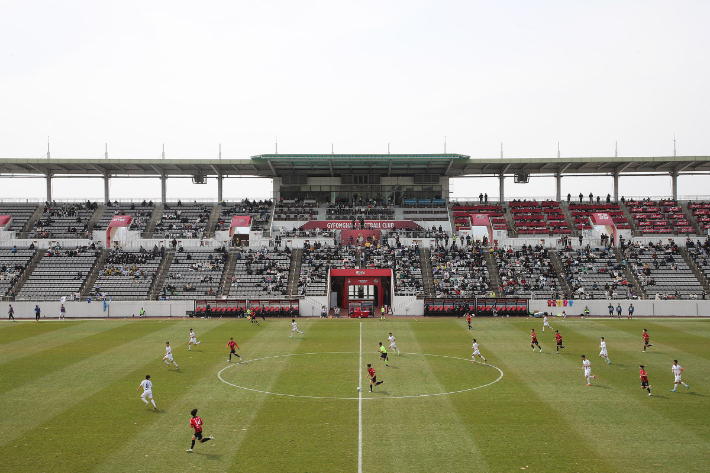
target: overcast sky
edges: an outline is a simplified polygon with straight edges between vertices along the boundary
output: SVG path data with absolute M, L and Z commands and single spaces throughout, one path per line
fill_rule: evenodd
M 710 155 L 707 112 L 710 108 L 709 38 L 710 2 L 528 1 L 455 2 L 410 0 L 405 2 L 273 2 L 98 2 L 0 1 L 0 157 L 39 158 L 45 154 L 49 135 L 52 158 L 100 158 L 107 142 L 110 158 L 159 158 L 163 144 L 168 158 L 216 158 L 220 142 L 224 159 L 273 152 L 277 135 L 280 153 L 329 153 L 334 142 L 335 153 L 382 153 L 390 142 L 392 153 L 442 152 L 446 135 L 448 151 L 483 158 L 499 157 L 502 141 L 506 157 L 555 157 L 559 141 L 562 156 L 613 156 L 616 140 L 620 156 L 672 156 L 675 133 L 679 155 Z M 56 179 L 53 190 L 56 198 L 102 198 L 101 180 Z M 623 178 L 621 195 L 669 195 L 670 178 Z M 111 180 L 112 197 L 123 198 L 133 196 L 160 197 L 158 180 Z M 0 197 L 44 197 L 46 187 L 42 179 L 24 180 L 0 178 Z M 169 183 L 168 198 L 216 197 L 216 185 L 195 186 L 185 179 Z M 554 196 L 554 179 L 533 178 L 529 185 L 507 186 L 506 196 Z M 564 179 L 563 192 L 611 192 L 611 178 Z M 225 197 L 268 196 L 271 186 L 234 179 L 225 184 Z M 497 195 L 496 179 L 464 179 L 454 183 L 454 196 L 478 195 L 479 189 Z M 707 194 L 708 177 L 680 178 L 680 195 Z

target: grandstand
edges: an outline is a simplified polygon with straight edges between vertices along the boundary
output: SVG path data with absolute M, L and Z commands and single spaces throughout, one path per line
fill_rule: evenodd
M 401 155 L 262 155 L 240 160 L 155 160 L 0 160 L 1 173 L 19 172 L 40 175 L 51 183 L 52 176 L 100 174 L 106 185 L 112 176 L 161 176 L 161 201 L 111 202 L 107 184 L 104 202 L 55 202 L 48 184 L 45 204 L 0 202 L 0 216 L 11 223 L 0 229 L 0 294 L 21 301 L 56 301 L 62 297 L 105 298 L 116 302 L 153 301 L 181 311 L 196 299 L 238 300 L 234 307 L 279 307 L 271 302 L 286 301 L 298 300 L 300 308 L 319 311 L 322 305 L 370 313 L 381 302 L 397 313 L 424 313 L 424 297 L 448 307 L 468 308 L 470 298 L 489 296 L 543 300 L 702 300 L 707 293 L 710 274 L 706 242 L 699 240 L 710 226 L 710 201 L 682 199 L 677 194 L 677 177 L 686 171 L 710 172 L 710 157 L 510 159 L 475 159 L 459 154 Z M 629 173 L 667 174 L 672 181 L 672 196 L 653 198 L 618 198 L 618 177 Z M 551 174 L 557 178 L 556 199 L 505 199 L 505 176 Z M 217 202 L 166 201 L 165 184 L 169 177 L 217 178 Z M 614 180 L 614 195 L 561 199 L 561 179 L 568 174 L 605 174 Z M 272 180 L 272 199 L 223 201 L 223 182 L 231 176 L 254 175 Z M 500 195 L 449 201 L 450 177 L 485 176 L 499 179 Z M 357 275 L 361 281 L 354 289 L 350 286 Z M 126 228 L 123 234 L 108 225 Z M 127 217 L 117 224 L 113 217 Z

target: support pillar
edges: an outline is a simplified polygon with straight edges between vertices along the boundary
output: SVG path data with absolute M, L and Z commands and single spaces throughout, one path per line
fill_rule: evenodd
M 217 183 L 218 203 L 223 202 L 223 176 L 220 174 L 218 174 L 217 179 Z
M 613 194 L 614 202 L 618 202 L 619 200 L 619 175 L 616 171 L 613 175 Z
M 673 172 L 671 173 L 672 187 L 672 196 L 673 200 L 677 200 L 677 182 L 678 174 L 677 172 Z
M 504 183 L 505 175 L 500 173 L 499 178 L 499 200 L 502 206 L 502 203 L 503 205 L 505 200 L 504 195 Z
M 53 174 L 50 173 L 46 174 L 46 198 L 47 202 L 52 202 L 52 175 Z
M 161 198 L 162 204 L 166 204 L 167 184 L 167 176 L 163 174 L 160 178 L 161 182 Z
M 103 176 L 104 186 L 104 199 L 105 203 L 109 203 L 110 201 L 109 186 L 109 175 L 107 174 Z
M 556 201 L 561 202 L 562 195 L 561 192 L 562 175 L 559 173 L 556 174 Z

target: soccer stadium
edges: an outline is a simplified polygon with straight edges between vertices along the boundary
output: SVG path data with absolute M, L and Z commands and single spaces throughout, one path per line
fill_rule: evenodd
M 0 472 L 456 473 L 461 472 L 707 472 L 710 455 L 710 160 L 707 2 L 582 2 L 524 1 L 256 2 L 46 2 L 0 3 L 0 399 L 6 429 L 0 444 Z

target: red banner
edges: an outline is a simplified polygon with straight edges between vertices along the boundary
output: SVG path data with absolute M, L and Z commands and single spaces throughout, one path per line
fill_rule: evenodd
M 402 220 L 365 220 L 365 229 L 381 230 L 404 229 L 420 229 L 421 226 L 412 221 Z M 348 220 L 314 220 L 306 223 L 302 226 L 300 228 L 305 230 L 318 228 L 323 229 L 352 230 L 352 221 Z M 355 222 L 359 227 L 359 221 Z
M 601 225 L 605 226 L 609 234 L 612 238 L 612 243 L 616 245 L 617 237 L 617 231 L 616 226 L 611 216 L 607 213 L 592 213 L 590 217 L 591 221 L 593 225 Z
M 381 230 L 341 230 L 341 242 L 346 244 L 351 242 L 356 245 L 365 246 L 369 238 L 370 243 L 373 243 L 374 240 L 379 240 L 381 235 Z
M 230 236 L 233 236 L 235 233 L 240 234 L 248 234 L 251 224 L 252 217 L 247 215 L 248 216 L 240 216 L 234 215 L 230 227 Z

